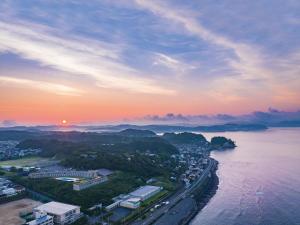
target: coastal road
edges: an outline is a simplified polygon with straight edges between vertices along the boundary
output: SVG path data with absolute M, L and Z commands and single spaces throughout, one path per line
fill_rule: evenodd
M 182 192 L 178 193 L 178 195 L 172 196 L 171 196 L 169 200 L 168 198 L 169 204 L 162 207 L 153 212 L 153 213 L 144 220 L 134 222 L 133 225 L 148 225 L 153 224 L 157 220 L 164 214 L 170 210 L 170 208 L 174 207 L 179 201 L 185 198 L 195 190 L 198 186 L 202 184 L 210 173 L 211 169 L 215 167 L 216 161 L 210 158 L 209 158 L 208 162 L 209 162 L 207 167 L 203 172 L 199 178 L 188 188 L 183 190 Z

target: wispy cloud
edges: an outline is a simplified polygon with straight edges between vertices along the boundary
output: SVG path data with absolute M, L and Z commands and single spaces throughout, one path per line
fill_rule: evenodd
M 165 54 L 161 53 L 156 53 L 154 58 L 153 65 L 155 65 L 167 67 L 167 68 L 172 70 L 172 71 L 177 73 L 177 75 L 181 75 L 188 72 L 188 71 L 196 68 L 195 66 L 187 64 L 175 58 Z
M 227 54 L 223 56 L 225 61 L 230 68 L 229 74 L 224 74 L 214 81 L 215 90 L 214 90 L 207 94 L 215 99 L 226 98 L 225 101 L 232 102 L 241 100 L 245 97 L 253 96 L 253 92 L 259 92 L 266 91 L 270 93 L 277 90 L 279 85 L 285 80 L 282 75 L 284 73 L 286 78 L 294 77 L 295 72 L 299 74 L 300 71 L 296 63 L 289 65 L 284 68 L 284 65 L 280 66 L 277 63 L 283 64 L 282 59 L 275 58 L 263 52 L 260 46 L 239 41 L 233 40 L 221 34 L 212 31 L 202 25 L 200 19 L 195 17 L 195 13 L 174 7 L 166 1 L 135 0 L 137 5 L 172 23 L 177 25 L 189 32 L 189 35 L 199 38 L 201 40 L 216 46 L 216 48 L 227 50 Z M 165 59 L 165 64 L 176 65 L 176 63 Z M 297 53 L 292 57 L 288 57 L 288 60 L 295 62 L 295 56 Z M 288 87 L 293 84 L 289 83 L 285 83 Z M 247 89 L 241 88 L 247 86 Z
M 10 77 L 0 76 L 0 85 L 4 86 L 7 85 L 15 85 L 30 88 L 37 89 L 59 95 L 75 96 L 79 96 L 85 93 L 81 90 L 76 89 L 72 87 L 61 84 L 53 83 L 42 81 L 36 81 L 28 79 L 14 78 Z
M 235 42 L 219 34 L 217 34 L 204 27 L 201 23 L 192 16 L 187 14 L 185 11 L 176 9 L 169 5 L 164 2 L 153 1 L 143 0 L 135 0 L 139 5 L 162 17 L 167 19 L 173 22 L 181 25 L 188 31 L 192 34 L 206 41 L 219 46 L 233 50 L 235 58 L 228 59 L 231 66 L 235 68 L 240 71 L 242 75 L 246 78 L 252 78 L 253 74 L 251 70 L 254 70 L 259 65 L 261 61 L 261 57 L 259 51 L 254 46 L 250 46 L 242 43 Z
M 152 80 L 140 76 L 140 72 L 125 65 L 119 57 L 121 51 L 120 46 L 82 38 L 72 38 L 62 37 L 53 34 L 57 30 L 50 30 L 46 27 L 31 24 L 0 22 L 0 27 L 1 31 L 0 38 L 0 51 L 5 52 L 12 52 L 19 55 L 24 58 L 37 61 L 41 64 L 47 66 L 72 74 L 82 76 L 88 76 L 96 80 L 96 84 L 100 87 L 120 89 L 130 91 L 154 94 L 174 94 L 175 92 L 157 84 Z

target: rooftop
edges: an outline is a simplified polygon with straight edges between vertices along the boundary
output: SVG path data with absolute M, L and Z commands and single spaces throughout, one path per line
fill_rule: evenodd
M 145 185 L 147 186 L 143 186 L 130 193 L 130 195 L 140 197 L 144 197 L 153 192 L 161 189 L 162 188 L 157 186 Z
M 46 221 L 52 218 L 52 216 L 47 215 L 41 218 L 36 219 L 26 223 L 26 225 L 36 225 L 41 224 L 41 223 Z
M 126 200 L 123 202 L 137 203 L 138 203 L 142 200 L 139 198 L 130 198 Z
M 113 172 L 113 171 L 103 168 L 97 170 L 98 174 L 102 175 L 103 176 L 108 176 L 114 173 Z
M 69 211 L 75 209 L 79 207 L 80 206 L 71 205 L 58 202 L 50 202 L 39 206 L 36 208 L 35 209 L 42 211 L 46 211 L 48 213 L 56 215 L 60 215 L 64 214 Z

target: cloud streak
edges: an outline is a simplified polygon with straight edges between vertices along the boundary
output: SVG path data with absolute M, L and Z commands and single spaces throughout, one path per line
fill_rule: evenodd
M 35 81 L 28 79 L 14 78 L 10 77 L 0 76 L 0 85 L 4 86 L 7 85 L 15 85 L 30 88 L 36 89 L 59 95 L 74 96 L 79 96 L 85 93 L 81 90 L 76 89 L 72 87 L 60 84 L 53 83 L 42 81 Z
M 177 73 L 177 75 L 181 75 L 186 73 L 190 70 L 197 68 L 193 66 L 182 62 L 181 61 L 170 56 L 162 53 L 156 53 L 154 59 L 153 65 L 158 66 L 163 66 Z
M 295 72 L 299 74 L 300 71 L 296 63 L 289 65 L 285 69 L 281 59 L 277 59 L 265 54 L 258 46 L 243 43 L 238 41 L 234 41 L 227 37 L 221 35 L 210 30 L 203 26 L 199 20 L 190 12 L 174 7 L 165 1 L 134 0 L 137 5 L 170 22 L 171 23 L 182 26 L 189 34 L 216 46 L 216 48 L 222 49 L 227 51 L 227 55 L 223 56 L 226 63 L 232 69 L 226 74 L 222 74 L 222 76 L 213 81 L 215 89 L 214 92 L 209 93 L 209 96 L 217 99 L 221 96 L 226 96 L 226 98 L 229 102 L 233 102 L 241 100 L 245 97 L 247 97 L 257 90 L 262 90 L 261 87 L 269 93 L 278 89 L 283 80 L 282 74 L 284 73 L 286 78 L 293 77 Z M 168 60 L 164 60 L 165 62 L 174 66 L 177 64 Z M 240 86 L 248 86 L 247 90 L 240 90 Z M 289 82 L 284 84 L 287 86 L 293 85 Z M 296 61 L 293 56 L 290 61 Z M 298 55 L 297 53 L 293 55 Z
M 41 64 L 61 71 L 80 76 L 87 76 L 95 80 L 97 86 L 106 88 L 119 89 L 150 94 L 158 94 L 167 95 L 174 94 L 175 92 L 157 84 L 152 80 L 140 77 L 139 74 L 140 72 L 123 64 L 119 58 L 120 54 L 120 50 L 118 45 L 107 44 L 99 41 L 95 41 L 81 38 L 76 39 L 58 37 L 52 34 L 56 30 L 47 30 L 47 28 L 33 24 L 14 23 L 0 22 L 0 51 L 5 52 L 12 52 L 25 58 L 37 61 Z
M 254 50 L 253 46 L 249 46 L 245 44 L 241 43 L 234 42 L 227 38 L 223 36 L 217 34 L 205 28 L 201 23 L 191 16 L 186 14 L 183 10 L 179 11 L 166 4 L 158 3 L 158 1 L 136 0 L 137 4 L 164 18 L 169 19 L 169 20 L 182 25 L 183 27 L 193 35 L 195 35 L 200 38 L 213 44 L 221 46 L 233 50 L 237 59 L 237 60 L 229 62 L 233 65 L 232 66 L 242 71 L 242 64 L 244 67 L 250 67 L 249 72 L 254 66 L 259 65 L 260 57 L 259 53 Z

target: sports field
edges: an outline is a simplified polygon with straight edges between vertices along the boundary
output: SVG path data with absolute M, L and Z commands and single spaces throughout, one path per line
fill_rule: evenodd
M 14 160 L 0 161 L 0 166 L 34 166 L 49 162 L 52 160 L 48 158 L 34 157 L 25 157 L 27 158 L 23 158 Z

